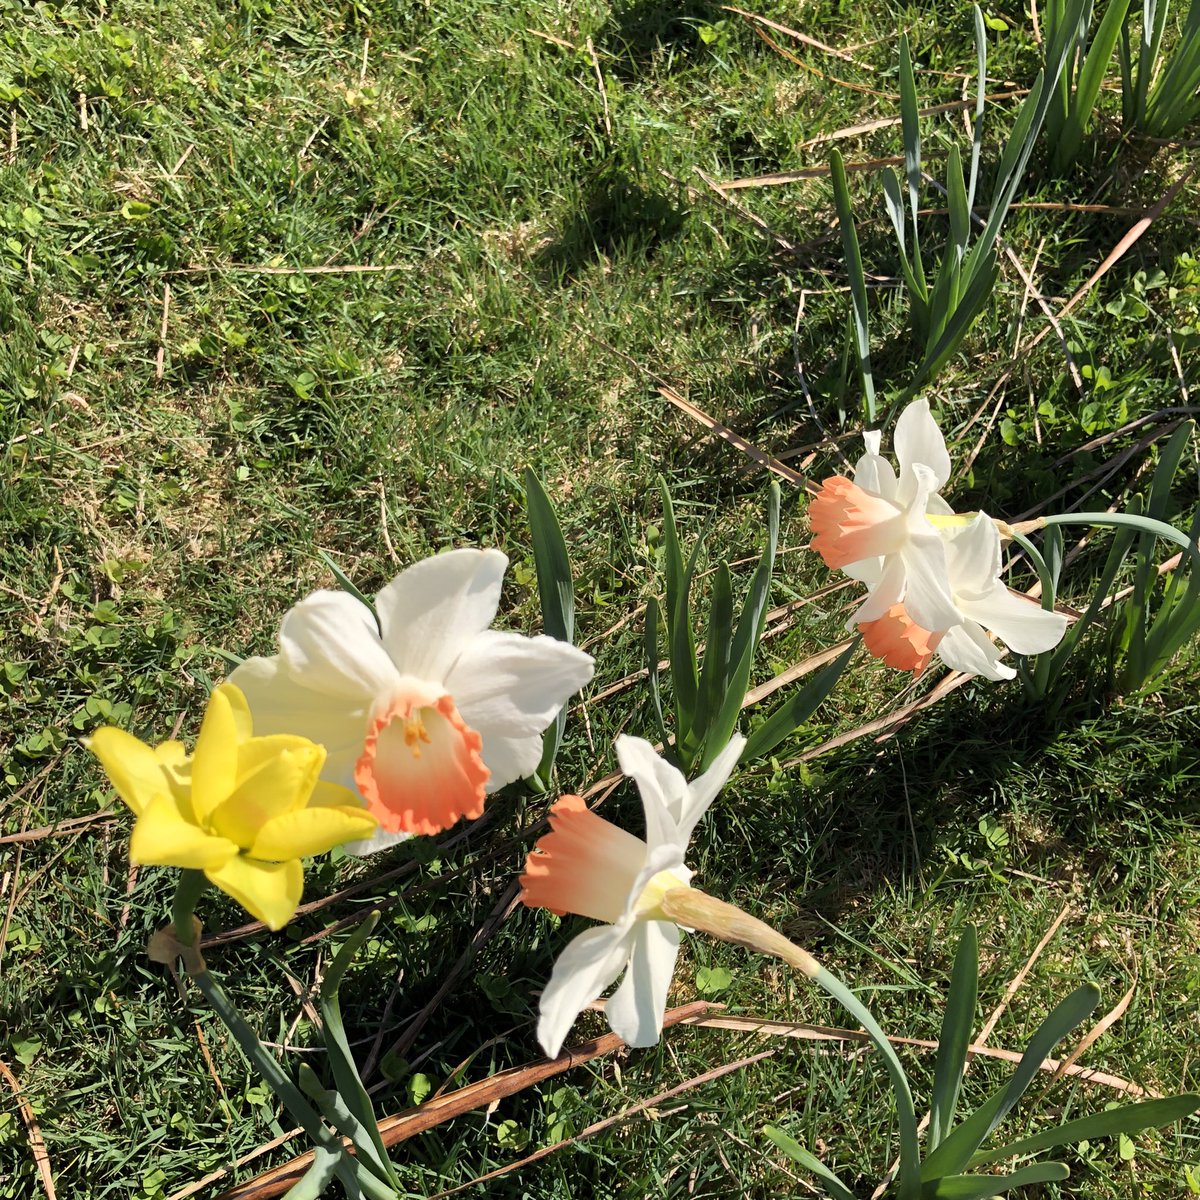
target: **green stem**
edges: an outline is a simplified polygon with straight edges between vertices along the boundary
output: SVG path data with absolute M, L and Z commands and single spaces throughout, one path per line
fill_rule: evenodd
M 882 1056 L 891 1080 L 896 1101 L 900 1143 L 900 1150 L 897 1183 L 899 1200 L 918 1200 L 921 1194 L 919 1134 L 914 1102 L 904 1070 L 888 1038 L 871 1014 L 846 985 L 822 967 L 812 980 L 839 1003 L 860 1024 Z
M 253 1030 L 236 1009 L 220 984 L 206 969 L 194 977 L 194 981 L 235 1039 L 244 1053 L 315 1145 L 338 1155 L 342 1162 L 338 1172 L 350 1195 L 356 1194 L 354 1189 L 362 1184 L 357 1164 L 346 1152 L 340 1139 L 327 1128 L 296 1085 L 261 1043 Z M 377 1195 L 383 1200 L 384 1194 L 381 1190 Z
M 1043 609 L 1053 612 L 1055 600 L 1055 583 L 1044 557 L 1033 543 L 1025 536 L 1010 527 L 1009 534 L 1013 541 L 1020 545 L 1028 556 L 1038 575 L 1042 590 L 1041 601 Z
M 1056 514 L 1039 519 L 1042 526 L 1063 525 L 1083 525 L 1117 527 L 1129 527 L 1161 537 L 1178 545 L 1200 559 L 1200 549 L 1184 532 L 1167 523 L 1143 516 L 1125 513 L 1093 512 Z
M 190 947 L 193 943 L 193 928 L 192 919 L 194 908 L 200 897 L 210 884 L 203 871 L 195 869 L 184 869 L 181 873 L 172 906 L 172 922 L 174 927 L 176 940 L 183 946 Z
M 868 1010 L 843 983 L 821 966 L 812 956 L 769 926 L 732 905 L 692 888 L 673 888 L 663 895 L 660 904 L 661 915 L 687 928 L 701 930 L 722 940 L 782 959 L 824 990 L 847 1010 L 862 1027 L 882 1057 L 891 1080 L 896 1103 L 900 1143 L 897 1200 L 919 1200 L 921 1193 L 919 1131 L 912 1094 L 903 1068 L 890 1041 Z

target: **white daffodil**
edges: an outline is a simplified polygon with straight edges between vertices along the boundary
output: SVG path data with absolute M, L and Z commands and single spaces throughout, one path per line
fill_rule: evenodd
M 430 834 L 482 813 L 486 794 L 536 770 L 542 752 L 541 735 L 569 697 L 593 677 L 593 659 L 574 647 L 547 636 L 530 637 L 489 629 L 498 607 L 507 557 L 497 550 L 458 549 L 420 561 L 401 573 L 374 597 L 378 624 L 367 607 L 347 593 L 321 589 L 294 606 L 281 621 L 278 655 L 247 659 L 230 676 L 248 700 L 257 734 L 299 734 L 325 746 L 327 753 L 322 778 L 356 789 L 383 832 L 347 848 L 358 854 L 380 849 L 414 834 Z
M 1012 678 L 1016 671 L 1000 662 L 1002 651 L 987 635 L 988 630 L 1018 654 L 1038 654 L 1052 649 L 1062 637 L 1067 625 L 1066 616 L 1043 609 L 1037 601 L 1013 594 L 1001 580 L 1002 565 L 1001 538 L 995 522 L 984 513 L 976 514 L 967 525 L 946 532 L 947 567 L 953 601 L 960 619 L 946 631 L 928 631 L 910 619 L 903 604 L 893 606 L 884 617 L 859 627 L 870 652 L 891 666 L 920 673 L 935 652 L 952 669 L 996 680 Z
M 644 841 L 591 812 L 579 796 L 564 796 L 551 808 L 551 832 L 537 842 L 521 877 L 521 900 L 530 907 L 545 907 L 561 916 L 571 912 L 606 923 L 575 936 L 558 959 L 540 1001 L 539 1040 L 547 1056 L 556 1056 L 570 1027 L 584 1007 L 624 973 L 624 979 L 604 1008 L 610 1027 L 632 1047 L 655 1045 L 661 1033 L 666 1000 L 680 942 L 680 928 L 658 909 L 666 892 L 689 885 L 692 873 L 683 860 L 691 833 L 730 775 L 746 742 L 736 735 L 702 776 L 690 784 L 643 739 L 621 736 L 615 742 L 621 770 L 636 781 L 645 813 L 646 837 Z
M 827 479 L 809 505 L 809 520 L 815 536 L 812 544 L 829 567 L 841 570 L 868 585 L 869 593 L 849 623 L 859 625 L 883 618 L 894 605 L 903 603 L 913 621 L 927 630 L 948 630 L 959 619 L 950 596 L 945 547 L 938 528 L 955 514 L 937 492 L 950 478 L 950 461 L 943 437 L 923 399 L 910 404 L 897 421 L 894 437 L 899 473 L 880 454 L 880 432 L 865 432 L 866 452 L 857 463 L 852 480 L 840 475 Z

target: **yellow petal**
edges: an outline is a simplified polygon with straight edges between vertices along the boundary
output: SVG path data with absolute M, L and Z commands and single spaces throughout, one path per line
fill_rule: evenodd
M 308 808 L 327 807 L 363 808 L 363 802 L 357 791 L 319 779 L 307 803 Z
M 204 871 L 209 880 L 236 900 L 252 915 L 273 930 L 281 929 L 293 915 L 300 901 L 303 887 L 302 864 L 297 860 L 269 864 L 238 854 L 222 866 Z
M 161 765 L 171 768 L 180 768 L 186 763 L 188 756 L 183 743 L 177 740 L 168 740 L 153 748 L 154 755 Z
M 252 736 L 252 719 L 250 709 L 246 698 L 240 688 L 234 684 L 227 682 L 222 684 L 215 690 L 223 695 L 228 702 L 234 721 L 237 732 L 237 740 L 241 742 L 248 741 Z
M 290 734 L 278 734 L 252 738 L 238 747 L 238 761 L 236 787 L 240 787 L 267 764 L 286 751 L 309 753 L 314 752 L 319 756 L 318 775 L 327 755 L 324 747 L 306 738 Z
M 223 865 L 238 852 L 236 844 L 224 838 L 212 835 L 188 821 L 174 800 L 163 794 L 154 799 L 139 815 L 133 830 L 130 843 L 130 860 L 139 864 L 204 869 Z
M 274 818 L 263 825 L 250 851 L 254 858 L 276 861 L 322 854 L 345 842 L 369 837 L 377 829 L 377 821 L 365 809 L 356 806 L 346 807 L 319 806 L 288 813 Z
M 194 815 L 191 803 L 191 760 L 182 742 L 172 740 L 161 744 L 154 748 L 154 752 L 169 786 L 171 794 L 187 819 L 194 822 Z
M 230 797 L 212 811 L 208 819 L 209 827 L 215 832 L 234 841 L 245 850 L 250 850 L 263 826 L 272 819 L 303 808 L 312 792 L 324 759 L 324 749 L 306 741 L 301 748 L 279 750 L 262 760 L 255 771 L 243 780 Z
M 228 685 L 223 685 L 214 691 L 210 697 L 192 759 L 192 801 L 197 819 L 204 823 L 212 811 L 229 797 L 236 785 L 239 735 L 238 716 L 230 697 L 232 692 L 242 693 Z
M 156 751 L 129 733 L 111 726 L 106 726 L 97 730 L 84 744 L 100 761 L 110 781 L 120 797 L 134 813 L 140 815 L 155 798 L 172 795 L 169 782 Z

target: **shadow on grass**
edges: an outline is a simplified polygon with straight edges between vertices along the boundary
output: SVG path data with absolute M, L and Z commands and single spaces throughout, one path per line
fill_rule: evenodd
M 581 209 L 566 219 L 552 242 L 539 251 L 534 260 L 535 266 L 548 280 L 562 282 L 588 266 L 605 259 L 649 257 L 662 242 L 677 235 L 683 226 L 685 214 L 664 194 L 647 189 L 629 174 L 619 169 L 604 169 L 585 196 Z
M 698 35 L 698 26 L 713 24 L 724 15 L 719 4 L 711 0 L 631 0 L 613 5 L 611 22 L 596 38 L 597 47 L 610 57 L 614 73 L 623 78 L 633 78 L 645 72 L 657 57 L 663 57 L 666 70 L 681 70 L 707 49 Z

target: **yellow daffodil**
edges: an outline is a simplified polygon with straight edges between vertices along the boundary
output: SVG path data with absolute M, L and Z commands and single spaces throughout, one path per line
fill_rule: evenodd
M 193 754 L 188 755 L 182 743 L 173 740 L 153 748 L 121 729 L 103 726 L 86 743 L 99 760 L 117 792 L 137 817 L 130 842 L 130 858 L 134 863 L 202 870 L 209 880 L 274 930 L 285 925 L 299 905 L 303 884 L 301 857 L 323 853 L 346 841 L 371 836 L 377 823 L 347 789 L 318 780 L 327 755 L 323 746 L 294 735 L 253 736 L 250 712 L 240 688 L 228 683 L 217 688 L 211 696 Z

